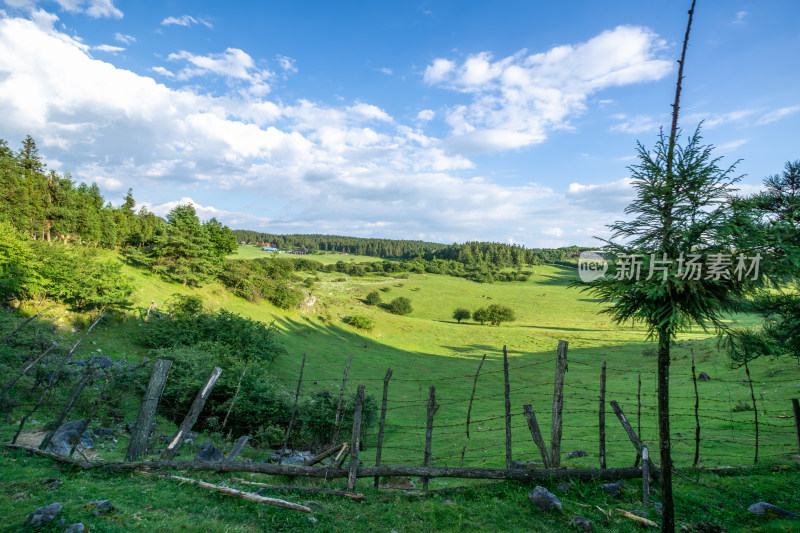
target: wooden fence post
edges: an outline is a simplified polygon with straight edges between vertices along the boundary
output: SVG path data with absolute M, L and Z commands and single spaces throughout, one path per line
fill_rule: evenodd
M 126 461 L 135 461 L 141 458 L 145 451 L 147 442 L 159 402 L 166 382 L 167 376 L 172 364 L 170 360 L 158 359 L 154 365 L 146 391 L 142 400 L 136 422 L 133 429 L 126 455 Z
M 463 467 L 464 458 L 468 442 L 469 442 L 470 438 L 469 430 L 472 406 L 474 401 L 474 397 L 476 390 L 477 380 L 481 369 L 486 357 L 486 354 L 484 354 L 478 366 L 473 383 L 473 387 L 468 407 L 466 423 L 466 441 L 463 446 L 461 456 L 460 467 Z
M 197 394 L 189 410 L 185 416 L 176 433 L 170 441 L 168 445 L 161 455 L 162 459 L 170 460 L 176 455 L 182 444 L 184 436 L 193 428 L 198 418 L 201 413 L 208 398 L 222 372 L 221 367 L 215 367 L 212 371 L 204 386 Z
M 649 505 L 649 454 L 647 445 L 643 443 L 642 452 L 642 480 L 643 500 L 642 500 L 645 505 Z
M 800 401 L 797 399 L 791 399 L 792 403 L 795 423 L 797 435 L 798 443 L 798 451 L 800 451 Z
M 746 373 L 750 388 L 752 404 L 754 413 L 755 431 L 755 441 L 754 464 L 758 464 L 759 438 L 759 434 L 758 413 L 754 393 L 752 381 L 749 370 L 749 366 L 745 360 L 745 367 Z
M 606 381 L 606 362 L 604 361 L 601 367 L 600 386 L 599 409 L 599 460 L 601 470 L 606 468 L 605 415 L 605 403 Z
M 333 436 L 331 443 L 334 444 L 336 443 L 338 436 L 340 422 L 340 418 L 341 410 L 348 372 L 352 361 L 353 355 L 351 354 L 345 369 L 341 386 L 340 391 L 339 401 L 337 407 Z
M 238 438 L 230 452 L 227 456 L 225 460 L 228 461 L 235 461 L 239 454 L 243 450 L 249 439 L 249 435 L 245 435 Z
M 531 435 L 538 449 L 543 461 L 544 468 L 551 468 L 550 461 L 546 445 L 542 436 L 538 423 L 531 405 L 527 404 L 523 406 L 523 411 L 527 421 Z
M 384 435 L 385 421 L 387 406 L 389 381 L 392 375 L 392 369 L 388 368 L 384 380 L 381 414 L 380 418 L 377 445 L 375 467 L 380 466 L 381 461 L 383 440 Z M 379 476 L 375 476 L 374 485 L 377 489 L 379 486 Z
M 304 368 L 306 357 L 306 353 L 304 353 L 301 365 L 296 392 L 295 398 L 292 411 L 286 433 L 283 445 L 279 452 L 279 458 L 278 465 L 282 464 L 282 461 L 290 435 L 292 427 L 296 414 L 297 406 L 301 387 Z
M 617 402 L 612 400 L 610 403 L 612 409 L 629 437 L 637 452 L 638 456 L 642 456 L 643 443 L 636 434 L 627 419 L 622 410 Z M 659 475 L 659 471 L 652 463 L 648 466 L 657 477 Z
M 426 438 L 424 457 L 424 467 L 430 467 L 432 456 L 431 452 L 432 444 L 433 419 L 434 417 L 436 401 L 435 400 L 435 387 L 430 385 L 429 396 L 427 407 L 427 415 Z M 423 477 L 423 490 L 427 493 L 429 482 L 429 477 Z
M 562 433 L 563 391 L 565 373 L 567 370 L 567 360 L 568 342 L 560 340 L 558 344 L 555 374 L 551 430 L 550 459 L 551 468 L 558 468 L 560 465 L 560 448 Z
M 699 397 L 697 383 L 695 361 L 694 352 L 692 347 L 691 351 L 692 363 L 691 369 L 695 395 L 695 419 L 696 423 L 695 434 L 695 451 L 693 463 L 693 466 L 697 466 L 699 459 L 700 436 L 701 432 L 699 414 Z
M 503 349 L 504 377 L 505 413 L 506 438 L 505 442 L 506 460 L 506 468 L 510 470 L 512 463 L 511 408 L 510 393 L 509 371 L 507 350 L 504 344 Z
M 357 391 L 350 451 L 350 464 L 348 478 L 348 491 L 352 492 L 355 487 L 357 477 L 358 459 L 361 441 L 361 429 L 363 406 L 365 390 L 364 385 L 359 385 Z

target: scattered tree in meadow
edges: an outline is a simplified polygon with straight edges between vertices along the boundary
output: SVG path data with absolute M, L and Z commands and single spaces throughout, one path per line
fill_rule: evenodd
M 459 323 L 463 320 L 470 318 L 471 314 L 469 310 L 465 308 L 456 308 L 453 313 L 453 319 L 456 319 Z
M 381 298 L 380 294 L 377 290 L 373 290 L 366 295 L 365 301 L 368 305 L 375 306 L 379 305 L 381 302 Z
M 513 309 L 507 306 L 498 304 L 492 304 L 487 309 L 487 313 L 488 321 L 493 325 L 500 326 L 502 322 L 510 322 L 516 320 L 515 314 Z
M 371 318 L 361 315 L 354 315 L 349 319 L 348 324 L 358 329 L 371 330 L 374 326 L 374 322 Z
M 401 315 L 405 315 L 410 314 L 413 310 L 410 299 L 406 297 L 399 297 L 392 300 L 389 304 L 389 310 L 394 314 Z

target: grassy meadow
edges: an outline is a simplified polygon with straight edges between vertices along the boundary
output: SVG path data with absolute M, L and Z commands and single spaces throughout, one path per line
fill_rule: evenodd
M 154 302 L 163 309 L 173 293 L 201 293 L 209 307 L 224 309 L 279 326 L 288 355 L 273 362 L 273 372 L 291 389 L 295 388 L 302 355 L 307 354 L 302 389 L 329 388 L 337 394 L 345 365 L 352 354 L 347 386 L 351 392 L 361 383 L 379 403 L 386 369 L 393 368 L 382 464 L 422 464 L 428 387 L 435 386 L 437 405 L 433 438 L 433 466 L 459 466 L 474 466 L 501 467 L 505 465 L 502 348 L 507 345 L 510 366 L 513 460 L 540 461 L 521 411 L 523 404 L 531 403 L 549 444 L 555 354 L 558 340 L 569 341 L 568 368 L 565 381 L 562 467 L 598 467 L 598 400 L 601 363 L 607 362 L 607 402 L 617 399 L 635 428 L 638 420 L 637 391 L 641 374 L 641 436 L 657 457 L 657 429 L 655 415 L 655 357 L 645 331 L 640 325 L 615 325 L 591 296 L 568 286 L 577 271 L 557 266 L 534 266 L 527 282 L 479 284 L 461 278 L 415 273 L 406 278 L 350 277 L 340 273 L 299 273 L 301 277 L 320 277 L 311 291 L 317 300 L 299 310 L 283 311 L 265 302 L 251 303 L 212 283 L 199 290 L 173 284 L 124 264 L 136 287 L 130 317 L 101 323 L 77 355 L 85 356 L 99 348 L 114 359 L 138 360 L 146 355 L 135 339 L 141 314 Z M 291 531 L 312 527 L 325 531 L 388 531 L 529 530 L 533 513 L 528 509 L 513 517 L 530 487 L 516 482 L 493 488 L 474 487 L 449 497 L 455 504 L 442 503 L 444 496 L 416 502 L 395 494 L 374 495 L 383 503 L 361 507 L 331 498 L 320 498 L 326 508 L 316 526 L 302 516 L 249 503 L 237 502 L 165 480 L 74 471 L 16 452 L 3 451 L 5 461 L 13 461 L 0 494 L 27 494 L 25 506 L 7 497 L 0 507 L 21 522 L 34 501 L 48 503 L 49 492 L 28 480 L 26 469 L 39 477 L 71 477 L 94 489 L 74 487 L 76 501 L 107 489 L 130 508 L 144 506 L 135 521 L 97 523 L 97 531 L 202 529 L 211 505 L 216 511 L 212 529 L 235 531 Z M 694 451 L 694 390 L 691 374 L 691 353 L 695 355 L 697 372 L 706 372 L 712 379 L 699 383 L 701 430 L 700 465 L 730 466 L 754 463 L 754 418 L 744 369 L 734 368 L 718 351 L 713 333 L 699 329 L 682 334 L 676 343 L 671 371 L 673 459 L 678 467 L 692 466 Z M 757 402 L 760 431 L 759 455 L 761 464 L 793 463 L 788 454 L 798 452 L 789 399 L 798 396 L 800 369 L 793 360 L 756 360 L 750 367 Z M 451 319 L 454 307 L 476 308 L 498 302 L 516 309 L 516 321 L 496 327 Z M 606 407 L 608 467 L 632 466 L 636 453 L 610 408 Z M 695 506 L 709 509 L 719 501 L 735 502 L 730 496 L 705 495 L 698 484 L 679 481 L 678 516 L 688 521 L 704 515 Z M 363 302 L 367 292 L 379 290 L 384 304 L 401 295 L 410 298 L 414 309 L 410 315 L 398 316 Z M 564 497 L 570 512 L 605 519 L 576 495 L 595 492 L 596 485 L 575 483 L 573 493 Z M 763 482 L 738 493 L 736 501 L 780 493 L 783 480 L 775 476 L 774 490 L 765 488 L 774 474 L 763 470 Z M 567 516 L 532 518 L 540 531 L 570 529 Z M 475 373 L 484 354 L 471 414 L 470 439 L 465 438 L 465 421 Z M 376 325 L 371 331 L 357 331 L 345 322 L 355 314 L 371 317 Z M 761 522 L 730 509 L 725 523 L 760 527 Z M 374 464 L 376 426 L 365 437 L 364 464 Z M 705 474 L 704 483 L 714 482 L 733 495 L 738 480 Z M 118 459 L 128 443 L 121 438 L 117 446 L 101 451 L 101 459 Z M 773 501 L 797 511 L 800 501 L 795 491 Z M 375 260 L 371 258 L 335 254 L 309 257 L 316 260 Z M 446 488 L 468 483 L 455 479 L 431 480 L 431 489 Z M 639 497 L 632 495 L 623 503 L 599 500 L 602 508 L 612 505 L 634 508 Z M 261 461 L 271 452 L 249 448 L 242 456 Z M 254 247 L 240 247 L 237 257 L 263 257 Z M 623 521 L 609 521 L 612 531 L 637 529 Z M 134 398 L 126 408 L 127 420 L 134 420 L 138 404 Z M 9 441 L 15 426 L 0 425 L 0 437 Z M 752 324 L 752 316 L 730 316 L 732 323 Z M 161 419 L 157 431 L 169 434 L 175 427 Z M 584 450 L 588 456 L 567 460 L 567 451 Z M 203 474 L 203 479 L 222 481 L 226 477 Z M 786 466 L 787 485 L 796 467 Z M 358 487 L 372 494 L 366 479 Z M 52 414 L 40 413 L 39 420 L 52 419 Z M 168 502 L 155 494 L 171 494 Z M 64 313 L 66 325 L 75 318 Z

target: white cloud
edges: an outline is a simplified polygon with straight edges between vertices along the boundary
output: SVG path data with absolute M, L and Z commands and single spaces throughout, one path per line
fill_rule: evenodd
M 529 55 L 526 50 L 496 61 L 488 51 L 471 55 L 460 65 L 446 59 L 436 59 L 424 72 L 424 81 L 470 95 L 473 101 L 468 105 L 459 105 L 448 110 L 447 120 L 453 130 L 447 144 L 448 149 L 472 153 L 518 148 L 545 141 L 550 130 L 567 128 L 569 119 L 585 111 L 588 96 L 608 87 L 659 80 L 672 71 L 673 63 L 656 55 L 667 45 L 647 28 L 620 26 L 580 44 L 557 46 L 545 52 Z
M 101 45 L 93 46 L 92 49 L 113 54 L 120 52 L 125 50 L 125 48 L 107 44 L 103 44 Z
M 382 67 L 378 69 L 378 71 L 384 74 L 389 76 L 393 75 L 393 70 L 387 67 Z
M 646 115 L 638 115 L 630 117 L 623 114 L 611 117 L 621 121 L 610 128 L 610 131 L 632 134 L 637 134 L 645 132 L 656 131 L 662 124 L 655 119 L 654 117 Z
M 778 121 L 785 117 L 800 111 L 800 106 L 796 105 L 775 110 L 767 113 L 760 119 L 757 122 L 758 125 L 763 125 Z
M 266 69 L 258 69 L 250 55 L 240 49 L 228 48 L 222 53 L 203 56 L 184 51 L 169 54 L 168 59 L 172 61 L 183 61 L 190 63 L 177 74 L 178 79 L 185 80 L 210 73 L 248 82 L 254 94 L 262 95 L 269 92 L 269 86 L 267 82 L 274 74 Z
M 196 18 L 189 15 L 183 15 L 179 17 L 170 16 L 166 18 L 161 21 L 161 25 L 166 26 L 171 25 L 175 25 L 187 27 L 198 24 L 202 24 L 209 28 L 213 28 L 213 25 L 207 21 L 201 18 Z
M 561 237 L 564 235 L 564 231 L 560 228 L 556 227 L 548 227 L 550 228 L 545 228 L 541 230 L 541 233 L 548 236 L 557 237 Z
M 278 55 L 277 58 L 280 67 L 283 71 L 293 73 L 299 72 L 295 65 L 295 60 L 286 56 Z
M 136 42 L 136 38 L 130 35 L 123 34 L 119 32 L 117 32 L 114 37 L 116 41 L 123 43 L 127 45 Z
M 686 115 L 684 119 L 684 123 L 697 123 L 702 121 L 705 128 L 711 128 L 727 123 L 744 121 L 757 113 L 757 110 L 751 109 L 742 109 L 724 113 L 694 113 Z
M 739 139 L 722 144 L 717 146 L 718 149 L 722 151 L 731 151 L 747 143 L 749 139 Z
M 735 20 L 732 22 L 735 24 L 743 24 L 746 16 L 749 15 L 749 12 L 742 10 L 737 12 L 735 16 Z
M 174 78 L 175 74 L 163 67 L 159 66 L 154 66 L 156 67 L 151 67 L 151 70 L 156 73 L 169 78 Z
M 435 115 L 435 111 L 428 109 L 424 109 L 426 110 L 421 110 L 417 115 L 417 119 L 421 121 L 429 121 L 433 119 Z

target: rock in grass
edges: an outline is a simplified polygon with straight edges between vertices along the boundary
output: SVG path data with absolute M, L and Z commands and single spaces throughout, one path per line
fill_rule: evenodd
M 586 533 L 592 533 L 592 528 L 590 520 L 586 518 L 578 516 L 572 516 L 572 523 L 576 525 L 579 528 Z
M 79 444 L 85 448 L 92 448 L 94 443 L 91 438 L 91 435 L 88 430 L 81 432 L 84 425 L 84 420 L 73 420 L 62 424 L 55 432 L 47 448 L 47 451 L 62 456 L 68 456 L 74 444 Z
M 84 531 L 85 531 L 85 527 L 83 523 L 74 523 L 67 527 L 68 528 L 63 531 L 63 533 L 80 533 Z
M 656 512 L 659 516 L 662 516 L 663 514 L 663 510 L 662 503 L 658 502 L 654 502 L 653 505 L 654 508 Z
M 705 382 L 710 381 L 711 378 L 710 377 L 707 373 L 703 371 L 702 373 L 701 371 L 697 378 L 699 382 L 700 381 Z
M 108 514 L 116 511 L 116 507 L 111 504 L 109 500 L 100 500 L 89 502 L 85 505 L 87 508 L 92 510 L 92 514 L 97 517 L 98 516 Z
M 546 511 L 555 508 L 562 511 L 562 505 L 557 497 L 542 486 L 536 486 L 528 495 L 529 500 L 536 506 L 541 509 Z
M 607 492 L 610 495 L 616 498 L 620 498 L 623 494 L 624 490 L 630 488 L 630 485 L 621 481 L 617 481 L 612 483 L 601 484 L 600 488 Z
M 24 525 L 27 527 L 39 527 L 52 521 L 61 510 L 63 506 L 59 503 L 54 503 L 35 509 L 28 517 Z
M 218 462 L 223 460 L 223 456 L 222 452 L 215 447 L 211 441 L 207 441 L 200 445 L 200 448 L 195 457 L 194 461 L 201 461 Z
M 754 514 L 756 514 L 777 517 L 800 518 L 797 514 L 791 512 L 766 502 L 759 502 L 748 507 L 748 511 Z
M 567 453 L 566 458 L 569 459 L 580 457 L 584 457 L 588 456 L 588 453 L 584 451 L 580 450 L 577 450 Z

